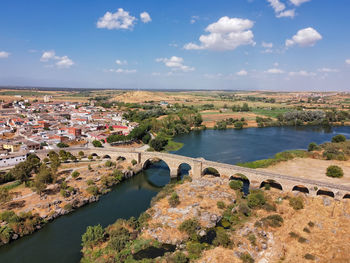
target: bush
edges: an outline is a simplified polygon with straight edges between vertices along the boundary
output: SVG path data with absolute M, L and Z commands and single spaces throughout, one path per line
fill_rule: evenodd
M 137 162 L 134 158 L 131 162 L 132 165 L 136 165 L 137 163 Z
M 313 142 L 308 145 L 308 150 L 309 152 L 317 150 L 319 148 L 317 144 Z
M 109 160 L 108 159 L 105 163 L 105 167 L 115 167 L 116 165 L 116 163 Z
M 196 235 L 196 230 L 200 228 L 200 225 L 197 219 L 187 219 L 180 224 L 179 229 L 181 232 L 185 232 L 191 237 L 195 235 Z
M 151 135 L 149 133 L 145 134 L 142 138 L 142 142 L 145 144 L 148 144 L 149 143 L 151 139 Z
M 238 130 L 243 128 L 243 122 L 239 121 L 238 121 L 234 123 L 234 128 Z
M 213 239 L 213 244 L 216 246 L 228 247 L 231 243 L 231 241 L 229 237 L 225 231 L 226 230 L 220 229 L 216 231 L 216 236 L 214 240 Z
M 180 202 L 178 194 L 174 192 L 170 197 L 168 200 L 168 202 L 171 207 L 176 207 L 179 203 L 180 205 Z
M 164 150 L 164 147 L 168 144 L 168 140 L 159 136 L 156 137 L 156 138 L 150 141 L 150 146 L 156 151 L 160 151 Z
M 122 227 L 117 227 L 117 229 L 110 231 L 110 240 L 108 246 L 114 250 L 118 251 L 118 252 L 125 248 L 125 247 L 130 240 L 130 234 L 128 230 L 126 228 Z
M 326 174 L 328 177 L 339 178 L 343 177 L 344 173 L 341 167 L 334 165 L 332 165 L 328 167 L 327 170 Z
M 243 253 L 240 255 L 240 259 L 241 259 L 243 263 L 254 263 L 254 260 L 250 254 L 246 252 L 247 253 Z
M 65 148 L 69 147 L 69 145 L 65 143 L 60 142 L 60 143 L 57 144 L 57 147 L 61 148 Z
M 251 208 L 255 208 L 263 206 L 266 202 L 264 194 L 261 190 L 252 190 L 250 194 L 249 193 L 247 200 L 248 198 L 248 206 Z
M 172 257 L 171 256 L 172 262 L 177 263 L 187 263 L 188 261 L 188 260 L 185 254 L 179 251 L 175 253 L 174 253 Z
M 99 194 L 99 190 L 98 187 L 93 185 L 94 186 L 90 186 L 85 190 L 90 194 L 96 196 Z
M 281 227 L 284 220 L 283 219 L 280 215 L 276 214 L 274 215 L 270 215 L 266 217 L 261 219 L 262 224 L 267 226 L 274 227 Z
M 205 245 L 198 242 L 188 242 L 186 246 L 186 250 L 187 250 L 189 254 L 189 258 L 193 260 L 199 258 L 202 252 L 202 251 L 205 247 Z
M 66 189 L 61 189 L 60 192 L 61 196 L 65 198 L 66 198 L 70 196 L 70 193 L 65 190 Z
M 0 188 L 0 204 L 2 204 L 8 202 L 12 200 L 12 197 L 7 188 L 1 187 Z
M 71 176 L 75 179 L 79 177 L 80 175 L 81 174 L 77 171 L 73 171 L 75 172 L 72 172 Z
M 94 181 L 92 179 L 88 179 L 90 180 L 86 180 L 88 181 L 86 182 L 88 186 L 95 185 Z
M 300 197 L 293 197 L 289 199 L 289 205 L 295 210 L 300 210 L 304 208 L 304 202 L 302 198 Z
M 238 190 L 242 189 L 243 185 L 243 182 L 239 180 L 231 180 L 229 183 L 230 188 L 234 190 Z
M 253 246 L 256 246 L 256 236 L 252 233 L 248 235 L 248 239 Z
M 8 223 L 15 223 L 20 221 L 20 219 L 16 214 L 15 212 L 11 211 L 5 211 L 1 213 L 0 214 L 0 220 L 3 221 L 7 222 Z
M 307 260 L 315 260 L 315 256 L 314 256 L 311 254 L 308 253 L 304 255 L 304 258 Z
M 101 225 L 96 225 L 98 226 L 88 226 L 86 232 L 83 234 L 82 239 L 82 245 L 91 247 L 96 244 L 97 244 L 102 241 L 103 241 L 104 237 L 104 230 Z
M 337 135 L 332 138 L 332 142 L 335 143 L 344 142 L 346 141 L 346 137 L 344 135 L 340 134 L 338 135 Z
M 220 209 L 224 209 L 225 207 L 225 203 L 222 201 L 218 201 L 217 203 L 217 207 Z
M 243 203 L 241 203 L 238 208 L 238 211 L 246 216 L 250 216 L 251 211 L 247 204 Z
M 102 148 L 103 147 L 101 142 L 97 140 L 94 140 L 92 143 L 94 147 Z
M 64 207 L 64 210 L 68 211 L 72 211 L 73 209 L 73 208 L 72 204 L 68 203 L 69 204 L 64 205 L 63 209 Z

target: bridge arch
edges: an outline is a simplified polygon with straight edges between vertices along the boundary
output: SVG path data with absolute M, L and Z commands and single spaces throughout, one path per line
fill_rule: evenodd
M 123 156 L 119 156 L 115 159 L 118 161 L 125 161 L 126 159 L 127 158 Z
M 343 198 L 344 199 L 350 199 L 350 194 L 345 194 Z
M 302 193 L 306 193 L 309 194 L 309 189 L 303 185 L 297 185 L 293 187 L 292 190 L 293 191 L 298 191 Z
M 269 180 L 264 180 L 262 183 L 261 181 L 260 188 L 267 187 L 268 185 L 272 188 L 279 189 L 279 190 L 283 190 L 283 188 L 281 184 L 276 181 L 272 179 L 267 179 Z
M 332 197 L 334 198 L 335 196 L 333 192 L 327 189 L 319 189 L 316 194 L 317 195 L 323 195 L 327 196 Z
M 216 177 L 220 177 L 220 174 L 217 169 L 216 169 L 212 167 L 207 167 L 203 169 L 202 172 L 202 176 L 209 175 L 215 176 Z
M 91 156 L 96 157 L 99 155 L 96 153 L 91 153 Z
M 107 154 L 102 157 L 104 159 L 111 159 L 110 155 Z
M 177 174 L 178 176 L 187 175 L 185 174 L 190 175 L 190 171 L 192 170 L 192 166 L 189 164 L 185 162 L 184 162 L 180 164 L 179 163 L 177 170 Z

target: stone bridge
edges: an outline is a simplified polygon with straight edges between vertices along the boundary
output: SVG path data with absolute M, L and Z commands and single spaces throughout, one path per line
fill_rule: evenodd
M 164 161 L 169 167 L 171 177 L 177 177 L 179 173 L 181 164 L 186 164 L 191 167 L 190 174 L 193 178 L 199 178 L 205 175 L 209 169 L 211 170 L 215 169 L 218 176 L 230 179 L 244 180 L 249 183 L 251 187 L 258 188 L 262 187 L 266 184 L 280 189 L 284 191 L 298 191 L 306 193 L 313 196 L 320 195 L 325 195 L 333 197 L 337 199 L 350 198 L 350 187 L 345 185 L 328 183 L 320 181 L 274 173 L 227 164 L 216 162 L 206 160 L 202 158 L 192 158 L 179 155 L 155 152 L 142 152 L 135 149 L 101 148 L 87 149 L 70 149 L 71 152 L 75 151 L 84 150 L 85 153 L 94 155 L 115 160 L 122 157 L 129 161 L 136 160 L 139 166 L 146 168 L 151 161 L 156 159 Z M 239 173 L 245 176 L 240 178 Z

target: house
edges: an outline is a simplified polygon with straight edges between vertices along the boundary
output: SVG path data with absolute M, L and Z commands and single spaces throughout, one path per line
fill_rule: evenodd
M 8 143 L 4 143 L 2 146 L 3 149 L 6 150 L 7 150 L 13 153 L 14 152 L 18 152 L 20 149 L 21 144 L 20 146 L 20 144 L 11 142 L 6 142 Z
M 14 166 L 15 165 L 26 160 L 27 156 L 25 153 L 18 153 L 20 154 L 16 154 L 10 155 L 0 156 L 0 167 Z

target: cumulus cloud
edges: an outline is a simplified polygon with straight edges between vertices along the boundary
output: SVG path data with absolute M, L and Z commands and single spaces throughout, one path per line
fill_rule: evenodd
M 124 10 L 123 8 L 119 8 L 117 12 L 113 13 L 109 12 L 106 12 L 104 16 L 99 18 L 98 22 L 97 23 L 97 28 L 106 28 L 110 30 L 115 29 L 119 29 L 132 30 L 137 19 L 133 16 L 129 15 L 129 12 Z
M 248 75 L 248 72 L 245 70 L 241 70 L 237 72 L 236 71 L 236 75 L 240 76 L 244 76 Z
M 52 51 L 44 51 L 40 59 L 41 63 L 42 62 L 56 61 L 55 65 L 59 68 L 69 68 L 74 65 L 74 62 L 67 56 L 57 56 L 55 52 L 56 51 L 50 50 Z
M 120 60 L 118 59 L 114 62 L 118 65 L 127 65 L 128 64 L 126 60 Z
M 320 72 L 327 73 L 331 73 L 338 72 L 338 69 L 326 68 L 321 68 L 317 70 Z
M 7 58 L 11 55 L 10 54 L 9 52 L 1 51 L 0 52 L 0 58 Z
M 299 6 L 304 3 L 311 1 L 312 0 L 290 0 L 290 2 L 296 6 Z
M 302 47 L 308 47 L 313 46 L 317 43 L 316 42 L 322 39 L 322 36 L 314 29 L 310 27 L 306 28 L 305 28 L 298 31 L 297 34 L 292 37 L 292 39 L 287 39 L 285 43 L 286 47 L 288 47 L 292 46 L 296 44 Z
M 111 69 L 108 71 L 113 72 L 120 74 L 130 74 L 135 73 L 138 71 L 135 69 L 125 69 L 120 68 L 116 69 Z
M 308 72 L 304 70 L 299 70 L 301 71 L 293 72 L 289 72 L 289 76 L 301 76 L 305 77 L 314 76 L 316 75 L 316 73 L 310 72 Z
M 140 18 L 143 23 L 148 23 L 152 21 L 151 17 L 150 17 L 149 13 L 145 12 L 143 12 L 140 14 Z
M 265 71 L 265 73 L 272 74 L 282 74 L 285 72 L 283 70 L 276 68 L 270 68 L 272 69 L 267 69 L 269 70 Z
M 286 8 L 285 4 L 278 0 L 267 0 L 267 1 L 274 10 L 277 18 L 285 17 L 289 17 L 293 18 L 295 15 L 295 10 L 293 9 L 289 10 L 285 10 Z
M 227 50 L 233 50 L 242 45 L 255 45 L 253 32 L 249 29 L 253 28 L 254 22 L 248 19 L 232 18 L 226 16 L 221 18 L 216 22 L 209 25 L 205 30 L 205 31 L 210 33 L 206 35 L 201 35 L 199 39 L 200 43 L 199 45 L 191 42 L 185 45 L 184 48 L 188 50 L 203 50 L 205 49 L 222 51 Z
M 165 66 L 171 68 L 171 70 L 176 71 L 181 71 L 185 72 L 194 71 L 195 69 L 194 67 L 190 67 L 183 64 L 184 63 L 184 59 L 180 57 L 174 56 L 170 57 L 172 58 L 158 58 L 157 57 L 156 62 L 160 62 L 164 63 Z
M 345 62 L 346 64 L 350 64 L 350 59 L 346 59 Z

